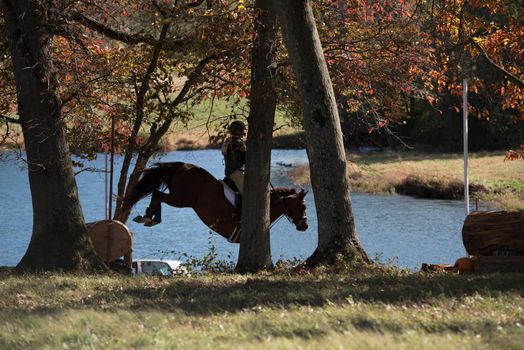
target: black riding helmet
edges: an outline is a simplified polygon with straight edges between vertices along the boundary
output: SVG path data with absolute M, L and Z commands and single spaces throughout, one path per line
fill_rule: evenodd
M 241 134 L 246 130 L 246 126 L 245 125 L 242 121 L 236 120 L 229 125 L 229 130 L 230 134 L 235 135 Z

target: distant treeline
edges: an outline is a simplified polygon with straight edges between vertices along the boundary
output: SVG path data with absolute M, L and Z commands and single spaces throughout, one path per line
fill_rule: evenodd
M 455 106 L 460 105 L 460 97 L 450 95 L 446 95 L 437 103 L 432 106 L 426 101 L 413 99 L 407 102 L 407 116 L 399 121 L 378 129 L 370 129 L 367 119 L 357 113 L 349 114 L 341 113 L 342 127 L 347 148 L 371 147 L 378 147 L 401 148 L 407 146 L 425 150 L 449 152 L 457 152 L 463 150 L 463 121 L 462 110 L 458 110 Z M 470 94 L 469 101 L 470 105 L 474 106 L 474 110 L 469 115 L 469 149 L 473 151 L 509 149 L 518 148 L 520 144 L 524 143 L 524 120 L 519 116 L 517 111 L 503 110 L 498 102 L 475 94 Z M 483 115 L 479 116 L 481 110 Z

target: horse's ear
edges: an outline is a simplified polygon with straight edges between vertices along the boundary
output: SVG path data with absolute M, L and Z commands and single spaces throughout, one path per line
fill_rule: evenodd
M 306 197 L 304 196 L 309 192 L 304 190 L 305 189 L 301 189 L 299 193 L 299 196 L 302 198 Z

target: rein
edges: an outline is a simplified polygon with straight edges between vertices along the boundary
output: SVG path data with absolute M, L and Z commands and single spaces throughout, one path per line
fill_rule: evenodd
M 289 215 L 284 213 L 283 216 L 287 217 L 286 218 L 289 222 L 297 227 L 298 227 L 304 223 L 307 219 L 307 216 L 303 216 L 301 221 L 295 224 L 291 218 L 290 219 Z M 277 197 L 277 200 L 274 202 L 276 203 L 284 198 L 285 197 L 280 196 L 278 192 L 274 186 L 270 181 L 269 183 L 272 189 L 275 193 Z M 281 216 L 275 220 L 270 226 L 270 228 L 277 222 L 279 221 L 282 216 Z
M 272 189 L 275 193 L 277 197 L 277 200 L 274 202 L 276 203 L 281 200 L 282 200 L 283 197 L 279 195 L 278 191 L 276 189 L 270 180 L 269 183 Z M 293 221 L 292 220 L 288 215 L 284 213 L 283 216 L 285 216 L 288 221 L 292 224 L 294 225 Z M 270 227 L 271 228 L 274 224 L 280 220 L 281 216 L 280 217 L 276 219 Z M 305 221 L 303 219 L 303 221 L 301 223 Z

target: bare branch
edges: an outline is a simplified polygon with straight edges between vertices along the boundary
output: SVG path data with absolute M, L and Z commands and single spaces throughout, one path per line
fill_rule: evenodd
M 76 172 L 73 174 L 76 176 L 83 172 L 87 171 L 97 173 L 108 173 L 106 172 L 108 171 L 99 169 L 92 167 L 86 167 L 88 168 L 83 168 L 83 169 Z
M 85 26 L 86 27 L 111 39 L 120 41 L 130 45 L 136 45 L 142 43 L 154 46 L 158 45 L 159 41 L 149 34 L 135 33 L 128 33 L 121 31 L 115 29 L 94 19 L 90 18 L 79 12 L 74 12 L 71 17 L 72 20 Z M 171 50 L 176 49 L 181 49 L 186 45 L 191 43 L 191 40 L 187 39 L 179 39 L 177 40 L 169 40 L 162 44 L 164 48 Z
M 95 82 L 106 79 L 107 78 L 113 73 L 111 71 L 100 76 L 98 76 L 88 80 L 77 87 L 76 90 L 71 93 L 67 96 L 62 99 L 61 103 L 61 107 L 68 103 L 70 101 L 78 96 L 84 91 L 86 87 Z
M 72 14 L 71 19 L 91 29 L 112 39 L 120 41 L 131 45 L 135 45 L 141 43 L 146 43 L 154 46 L 157 42 L 155 38 L 150 35 L 137 33 L 131 34 L 116 30 L 108 26 L 88 17 L 81 13 L 77 12 Z
M 188 93 L 191 89 L 197 82 L 201 76 L 203 71 L 207 64 L 219 57 L 218 55 L 211 55 L 201 60 L 197 65 L 191 74 L 189 74 L 188 78 L 185 82 L 181 90 L 177 96 L 170 104 L 172 108 L 184 102 Z M 164 121 L 162 125 L 155 130 L 155 134 L 151 134 L 149 138 L 143 147 L 144 150 L 149 153 L 152 153 L 155 146 L 163 135 L 168 131 L 172 123 L 174 118 L 174 114 L 173 114 Z
M 185 82 L 181 90 L 175 99 L 172 103 L 173 105 L 177 105 L 183 102 L 185 96 L 201 75 L 206 65 L 210 62 L 218 58 L 218 55 L 212 55 L 205 58 L 199 62 L 193 71 Z
M 9 123 L 20 124 L 21 124 L 20 120 L 18 119 L 13 118 L 6 115 L 0 114 L 0 119 L 1 119 Z

